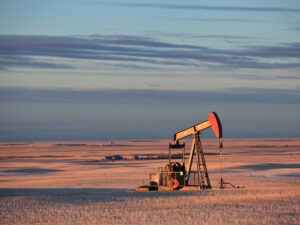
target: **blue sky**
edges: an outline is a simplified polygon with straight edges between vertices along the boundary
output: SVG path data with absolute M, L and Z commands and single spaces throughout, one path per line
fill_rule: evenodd
M 300 77 L 300 2 L 296 0 L 278 1 L 272 0 L 244 1 L 112 1 L 54 0 L 50 1 L 30 0 L 1 0 L 0 8 L 0 140 L 5 141 L 23 140 L 88 139 L 171 138 L 173 133 L 195 123 L 206 119 L 210 111 L 217 111 L 223 123 L 225 137 L 300 137 L 299 127 Z

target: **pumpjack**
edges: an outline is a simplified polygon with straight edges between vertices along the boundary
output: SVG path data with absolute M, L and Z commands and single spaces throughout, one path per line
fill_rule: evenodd
M 223 136 L 222 131 L 222 126 L 220 120 L 216 112 L 210 112 L 207 120 L 175 133 L 173 139 L 174 143 L 169 143 L 169 161 L 164 168 L 159 168 L 157 172 L 149 174 L 149 184 L 147 185 L 138 187 L 136 190 L 152 191 L 169 190 L 191 190 L 210 189 L 211 185 L 206 164 L 203 150 L 200 138 L 200 132 L 210 127 L 211 127 L 216 135 L 219 139 L 219 148 L 223 148 L 222 141 Z M 185 166 L 185 143 L 180 144 L 180 140 L 191 135 L 193 136 L 193 140 L 189 156 L 188 167 Z M 182 149 L 182 163 L 178 162 L 171 162 L 172 156 L 171 149 Z M 194 154 L 197 158 L 197 170 L 192 172 L 192 164 L 194 160 Z

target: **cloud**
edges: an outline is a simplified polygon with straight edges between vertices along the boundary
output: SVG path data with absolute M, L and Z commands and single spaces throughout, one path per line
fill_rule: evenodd
M 72 68 L 73 66 L 66 63 L 56 64 L 43 61 L 43 57 L 53 57 L 63 59 L 76 59 L 89 61 L 92 60 L 101 62 L 105 61 L 109 61 L 118 65 L 124 65 L 124 63 L 132 63 L 127 66 L 133 69 L 149 68 L 160 65 L 164 66 L 173 65 L 191 66 L 196 67 L 209 65 L 211 67 L 216 69 L 233 68 L 275 69 L 288 68 L 296 68 L 300 67 L 300 42 L 284 43 L 278 45 L 262 46 L 246 46 L 241 49 L 229 50 L 219 49 L 198 45 L 175 44 L 156 40 L 150 37 L 138 36 L 111 35 L 71 36 L 34 36 L 30 35 L 26 36 L 16 35 L 0 35 L 0 68 L 7 68 L 17 66 L 23 66 L 35 68 Z M 267 59 L 277 59 L 281 59 L 279 63 Z M 140 63 L 152 64 L 150 65 L 137 65 Z
M 5 56 L 7 57 L 0 56 L 0 70 L 7 70 L 11 67 L 21 67 L 36 68 L 55 69 L 74 69 L 75 67 L 70 65 L 64 64 L 53 63 L 41 61 L 42 60 L 27 57 L 23 57 Z
M 189 48 L 193 49 L 198 48 L 197 46 L 189 45 L 169 44 L 171 43 L 162 42 L 158 41 L 153 38 L 149 37 L 138 36 L 122 35 L 102 35 L 96 34 L 98 35 L 92 35 L 88 37 L 93 38 L 96 43 L 106 44 L 121 45 L 142 46 L 152 47 L 171 48 Z
M 2 88 L 0 90 L 0 102 L 22 102 L 45 103 L 53 103 L 96 104 L 177 104 L 181 105 L 190 104 L 201 101 L 201 104 L 208 103 L 252 103 L 275 104 L 298 104 L 300 101 L 300 90 L 296 89 L 291 90 L 271 89 L 259 89 L 239 88 L 222 90 L 208 91 L 184 91 L 162 90 L 140 90 L 136 89 L 126 90 L 112 89 L 90 90 L 41 89 L 11 88 Z
M 249 19 L 232 18 L 228 19 L 223 18 L 221 19 L 203 18 L 174 18 L 177 20 L 189 21 L 206 22 L 212 22 L 225 23 L 229 22 L 230 23 L 267 23 L 265 22 L 270 23 L 270 21 L 261 20 Z
M 279 7 L 249 7 L 227 6 L 213 6 L 203 5 L 193 4 L 189 5 L 185 4 L 178 5 L 180 4 L 168 4 L 146 3 L 126 3 L 122 2 L 116 3 L 106 3 L 92 2 L 87 3 L 96 5 L 97 4 L 115 6 L 128 7 L 149 8 L 163 9 L 184 10 L 197 10 L 218 11 L 225 11 L 232 12 L 236 11 L 249 12 L 258 12 L 267 13 L 276 12 L 283 13 L 281 12 L 288 13 L 299 13 L 300 9 L 295 8 Z
M 241 74 L 239 75 L 232 75 L 230 76 L 237 79 L 248 80 L 299 80 L 300 78 L 300 76 L 282 75 L 276 75 L 269 77 L 260 75 L 248 74 Z
M 295 26 L 291 28 L 289 29 L 295 31 L 300 31 L 300 26 Z
M 232 39 L 234 40 L 239 39 L 244 40 L 255 39 L 257 38 L 249 36 L 231 35 L 207 35 L 197 34 L 181 33 L 177 33 L 159 32 L 153 32 L 160 36 L 164 36 L 170 38 L 188 38 L 197 39 L 202 38 L 207 39 L 205 38 L 209 39 L 213 38 L 214 39 Z
M 274 46 L 250 46 L 246 47 L 246 50 L 242 50 L 234 52 L 230 51 L 229 50 L 229 54 L 244 56 L 264 57 L 265 58 L 282 58 L 286 57 L 293 58 L 300 58 L 300 42 L 295 42 L 291 43 L 284 43 L 280 45 Z

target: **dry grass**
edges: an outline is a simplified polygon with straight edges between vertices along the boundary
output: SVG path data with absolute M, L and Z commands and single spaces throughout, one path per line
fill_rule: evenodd
M 1 198 L 0 204 L 1 210 L 0 218 L 4 224 L 197 224 L 201 222 L 201 224 L 298 224 L 300 217 L 300 191 L 298 187 L 294 188 L 277 188 L 255 189 L 225 190 L 212 190 L 197 192 L 156 192 L 146 193 L 128 192 L 124 190 L 94 189 L 55 189 L 49 190 L 45 189 L 13 190 L 2 190 L 1 194 L 6 196 Z
M 300 178 L 277 177 L 278 174 L 300 174 L 300 140 L 296 139 L 279 140 L 269 140 L 254 139 L 252 140 L 229 140 L 225 141 L 224 158 L 224 178 L 234 184 L 247 187 L 242 189 L 232 189 L 220 190 L 215 187 L 211 190 L 187 192 L 137 192 L 129 190 L 143 183 L 148 173 L 165 164 L 166 160 L 148 161 L 133 161 L 98 163 L 82 162 L 90 160 L 96 160 L 108 154 L 120 154 L 125 155 L 149 153 L 166 153 L 167 141 L 147 142 L 122 142 L 123 146 L 100 147 L 101 142 L 87 142 L 85 146 L 58 146 L 54 143 L 31 143 L 27 145 L 0 145 L 0 224 L 175 224 L 299 224 L 300 218 Z M 219 177 L 219 159 L 215 156 L 211 155 L 206 157 L 209 171 L 213 186 L 217 186 Z M 208 140 L 202 143 L 206 152 L 216 152 L 215 141 Z

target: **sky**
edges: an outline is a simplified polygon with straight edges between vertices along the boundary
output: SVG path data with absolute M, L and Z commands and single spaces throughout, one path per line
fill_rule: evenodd
M 289 138 L 299 138 L 300 82 L 300 1 L 294 0 L 194 1 L 190 0 L 182 1 L 175 0 L 156 1 L 134 0 L 130 1 L 64 0 L 1 0 L 0 5 L 0 141 L 69 140 L 157 139 L 162 138 L 172 138 L 175 132 L 205 120 L 211 111 L 217 112 L 223 125 L 224 138 Z M 210 129 L 202 133 L 203 137 L 214 137 Z

